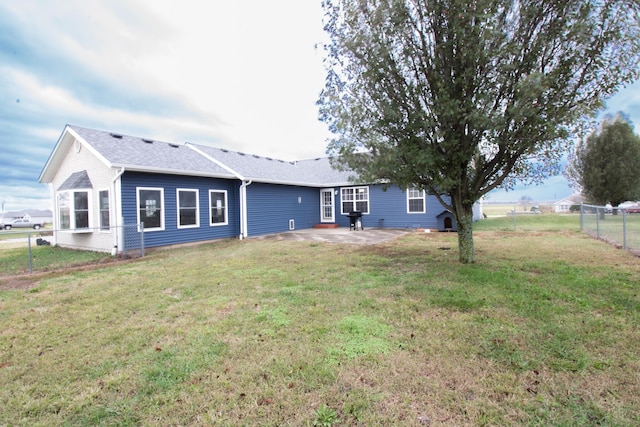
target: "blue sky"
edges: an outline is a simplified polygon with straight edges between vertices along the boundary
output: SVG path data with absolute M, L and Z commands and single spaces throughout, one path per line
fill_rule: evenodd
M 22 0 L 0 2 L 0 199 L 6 212 L 28 208 L 45 209 L 52 207 L 48 188 L 36 181 L 66 123 L 173 142 L 189 141 L 290 160 L 324 156 L 328 134 L 324 124 L 318 122 L 316 101 L 324 82 L 322 50 L 315 47 L 323 38 L 321 1 L 279 0 L 246 0 L 242 2 L 189 0 L 184 2 L 169 0 Z M 516 188 L 513 192 L 492 194 L 489 200 L 517 200 L 524 194 L 538 201 L 562 198 L 572 193 L 563 178 L 557 176 L 541 187 Z M 608 104 L 611 111 L 625 111 L 635 123 L 640 123 L 640 85 L 636 84 L 615 96 Z

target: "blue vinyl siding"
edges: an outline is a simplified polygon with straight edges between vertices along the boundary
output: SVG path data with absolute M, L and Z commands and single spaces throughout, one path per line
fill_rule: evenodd
M 253 183 L 247 187 L 248 236 L 254 236 L 289 231 L 289 221 L 293 218 L 296 230 L 310 228 L 320 222 L 320 190 L 316 188 L 257 183 Z
M 362 221 L 363 227 L 382 228 L 430 228 L 434 229 L 438 228 L 437 216 L 445 210 L 435 196 L 426 193 L 425 204 L 426 206 L 425 213 L 407 213 L 407 196 L 406 191 L 395 186 L 391 186 L 384 192 L 382 185 L 369 185 L 369 214 L 362 215 Z M 342 215 L 340 211 L 341 202 L 340 197 L 342 192 L 338 190 L 338 196 L 336 196 L 336 222 L 341 226 L 349 227 L 349 219 L 346 215 Z
M 201 177 L 194 177 L 175 175 L 142 173 L 126 172 L 122 177 L 122 210 L 125 224 L 132 224 L 137 222 L 137 209 L 136 200 L 138 187 L 164 188 L 164 202 L 162 208 L 164 212 L 164 230 L 145 233 L 145 246 L 153 247 L 223 238 L 235 237 L 239 235 L 239 181 Z M 178 229 L 176 188 L 187 189 L 197 189 L 199 193 L 199 227 Z M 209 191 L 210 190 L 227 190 L 228 225 L 210 226 L 209 211 Z

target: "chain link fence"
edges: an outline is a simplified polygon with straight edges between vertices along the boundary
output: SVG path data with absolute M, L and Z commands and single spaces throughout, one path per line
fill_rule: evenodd
M 143 257 L 145 253 L 144 232 L 144 223 L 138 224 L 134 223 L 116 227 L 111 227 L 109 231 L 119 242 L 110 250 L 92 251 L 85 248 L 78 250 L 70 245 L 57 246 L 53 233 L 66 233 L 70 230 L 59 230 L 44 228 L 37 230 L 6 230 L 0 231 L 0 277 L 30 273 L 37 271 L 47 271 L 61 269 L 80 265 L 100 262 L 117 257 L 128 258 Z M 104 228 L 85 229 L 82 233 L 92 233 L 105 232 Z
M 620 208 L 613 208 L 605 206 L 582 204 L 580 211 L 580 222 L 581 230 L 594 237 L 605 241 L 616 246 L 629 251 L 640 256 L 640 213 L 629 213 L 626 209 Z

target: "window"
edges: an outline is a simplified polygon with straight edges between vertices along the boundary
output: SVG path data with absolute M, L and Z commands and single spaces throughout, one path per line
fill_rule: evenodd
M 64 230 L 75 229 L 89 229 L 89 191 L 85 190 L 79 191 L 63 191 L 58 193 L 58 208 L 59 228 Z
M 350 188 L 341 188 L 341 204 L 342 214 L 349 214 L 350 212 L 357 211 L 367 214 L 369 213 L 369 196 L 368 187 L 350 187 Z
M 71 209 L 70 196 L 69 192 L 60 192 L 58 195 L 58 208 L 59 228 L 63 230 L 71 228 L 71 214 L 70 216 Z
M 183 228 L 198 227 L 199 225 L 198 190 L 184 189 L 177 189 L 178 224 L 178 228 Z
M 74 208 L 75 224 L 75 228 L 89 228 L 89 200 L 87 191 L 74 191 Z
M 109 194 L 107 190 L 102 190 L 104 191 L 99 191 L 99 211 L 100 225 L 100 229 L 107 232 L 110 228 L 110 219 L 109 198 Z
M 209 191 L 210 221 L 210 225 L 226 225 L 228 221 L 227 216 L 227 191 L 211 190 Z
M 425 213 L 425 194 L 424 190 L 420 190 L 413 188 L 409 188 L 407 191 L 407 213 Z
M 138 223 L 143 222 L 145 231 L 154 230 L 164 230 L 164 215 L 163 206 L 164 192 L 162 188 L 137 188 L 138 219 L 137 217 Z

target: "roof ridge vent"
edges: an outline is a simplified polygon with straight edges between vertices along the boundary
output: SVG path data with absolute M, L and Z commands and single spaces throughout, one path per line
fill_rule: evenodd
M 123 137 L 122 135 L 114 133 L 110 133 L 110 137 L 111 136 L 114 138 L 118 139 L 122 139 Z
M 149 143 L 150 144 L 154 142 L 153 140 L 149 139 L 141 138 L 142 141 L 146 143 Z
M 259 155 L 255 155 L 254 153 L 253 157 L 258 159 L 261 157 Z
M 225 153 L 227 153 L 230 151 L 228 150 L 223 148 L 219 150 L 223 152 Z
M 175 148 L 179 148 L 179 145 L 177 144 L 169 143 L 169 146 Z
M 245 156 L 245 153 L 239 152 L 236 153 L 240 155 L 242 156 Z

